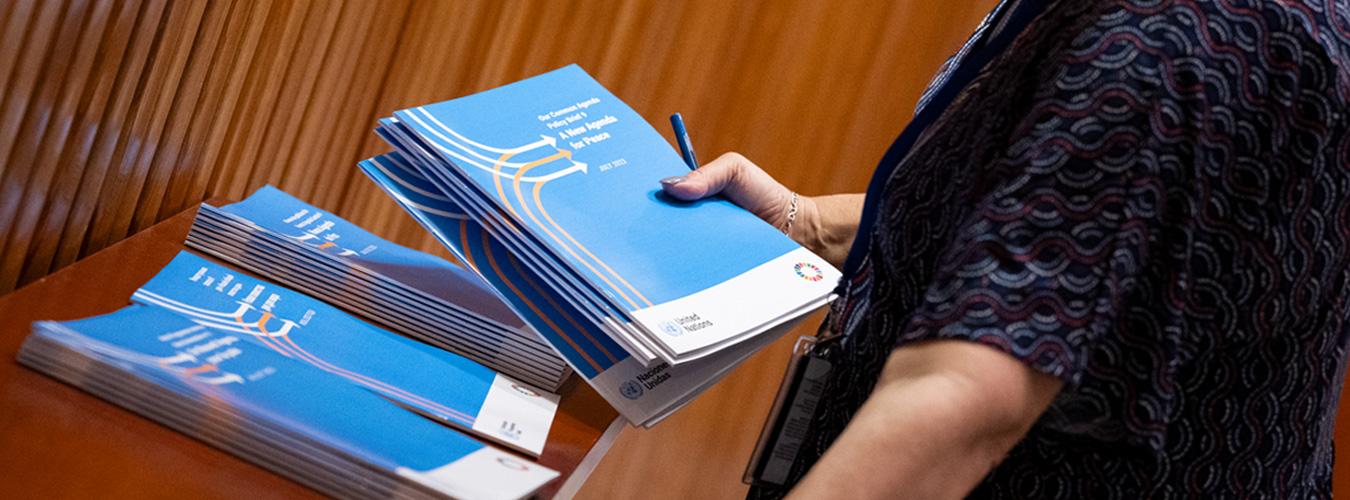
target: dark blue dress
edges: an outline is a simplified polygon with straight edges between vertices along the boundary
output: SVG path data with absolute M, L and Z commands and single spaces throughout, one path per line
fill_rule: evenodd
M 1110 1 L 1052 2 L 975 74 L 876 181 L 868 200 L 874 221 L 862 231 L 854 271 L 833 307 L 826 326 L 845 335 L 829 353 L 839 366 L 796 472 L 803 475 L 836 437 L 870 392 L 892 347 L 926 339 L 962 339 L 995 348 L 1067 383 L 1045 415 L 972 494 L 979 498 L 1329 497 L 1335 413 L 1345 368 L 1350 312 L 1350 9 L 1345 0 L 1271 1 Z M 751 496 L 775 496 L 783 491 L 755 488 Z

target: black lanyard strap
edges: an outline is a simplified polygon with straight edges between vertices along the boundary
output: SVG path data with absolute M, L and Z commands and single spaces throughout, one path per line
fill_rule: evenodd
M 920 106 L 913 119 L 886 151 L 869 183 L 857 235 L 845 263 L 840 288 L 855 277 L 868 250 L 884 186 L 924 132 L 938 120 L 963 89 L 981 72 L 990 61 L 1002 54 L 1021 33 L 1044 11 L 1048 0 L 1006 0 L 1000 3 L 956 56 L 944 75 L 940 76 Z M 999 29 L 988 30 L 991 25 Z

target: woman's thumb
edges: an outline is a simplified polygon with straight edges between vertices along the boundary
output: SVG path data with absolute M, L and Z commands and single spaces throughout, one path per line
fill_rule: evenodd
M 736 186 L 731 186 L 749 164 L 748 160 L 738 154 L 732 153 L 727 153 L 689 173 L 683 176 L 666 178 L 661 180 L 662 189 L 669 195 L 678 199 L 689 201 L 696 200 L 716 195 L 730 188 L 733 192 Z
M 726 169 L 710 168 L 712 164 L 708 164 L 683 176 L 665 178 L 661 180 L 661 186 L 665 193 L 677 199 L 691 201 L 715 195 L 725 187 L 727 175 L 719 173 Z

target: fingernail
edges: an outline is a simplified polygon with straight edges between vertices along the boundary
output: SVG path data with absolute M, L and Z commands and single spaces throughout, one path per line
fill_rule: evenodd
M 684 176 L 674 176 L 665 178 L 660 181 L 662 185 L 669 186 L 673 186 L 688 179 Z

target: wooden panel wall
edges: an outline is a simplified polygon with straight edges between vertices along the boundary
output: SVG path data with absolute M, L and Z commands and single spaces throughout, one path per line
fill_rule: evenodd
M 239 198 L 268 182 L 403 244 L 439 252 L 433 241 L 355 170 L 356 160 L 387 149 L 369 132 L 376 119 L 398 108 L 465 95 L 576 61 L 662 130 L 668 114 L 682 111 L 704 160 L 729 149 L 744 152 L 792 188 L 807 194 L 862 190 L 882 150 L 905 123 L 927 78 L 962 41 L 995 1 L 947 2 L 928 0 L 480 1 L 378 0 L 0 0 L 0 293 L 25 284 L 211 196 Z M 787 339 L 749 362 L 721 385 L 653 431 L 628 430 L 581 495 L 590 498 L 725 498 L 744 494 L 738 477 L 781 370 Z
M 356 171 L 354 161 L 385 149 L 370 131 L 376 118 L 398 108 L 472 93 L 576 61 L 658 126 L 671 111 L 683 111 L 705 159 L 725 150 L 740 150 L 806 193 L 861 189 L 875 160 L 903 123 L 929 74 L 959 43 L 993 0 L 951 6 L 926 0 L 892 2 L 811 0 L 657 1 L 160 0 L 16 0 L 0 3 L 0 264 L 0 293 L 31 281 L 211 196 L 239 198 L 268 182 L 399 241 L 430 250 L 436 246 Z
M 275 183 L 304 197 L 315 197 L 329 207 L 341 207 L 340 194 L 353 176 L 350 167 L 368 130 L 374 106 L 410 7 L 406 2 L 85 0 L 55 1 L 19 0 L 0 3 L 0 164 L 0 293 L 35 279 L 213 195 L 239 197 L 265 183 Z

